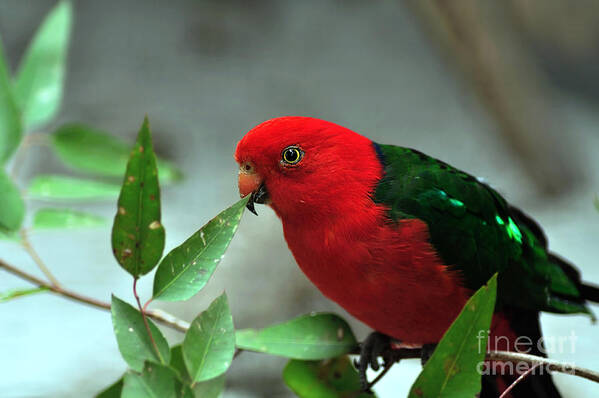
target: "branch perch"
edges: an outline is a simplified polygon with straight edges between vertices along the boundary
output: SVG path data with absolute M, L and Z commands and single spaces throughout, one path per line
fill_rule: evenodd
M 599 373 L 588 369 L 546 358 L 525 354 L 503 351 L 493 351 L 487 354 L 487 359 L 492 360 L 515 363 L 520 362 L 525 362 L 533 366 L 538 364 L 546 366 L 549 370 L 577 376 L 599 383 Z M 9 264 L 0 259 L 0 267 L 13 274 L 37 286 L 46 288 L 50 291 L 66 298 L 98 308 L 110 311 L 110 304 L 87 296 L 82 295 L 64 288 L 52 285 Z M 173 316 L 161 310 L 150 310 L 146 312 L 149 317 L 166 326 L 184 333 L 189 328 L 190 324 Z M 421 357 L 420 349 L 400 349 L 397 354 L 398 360 L 403 359 L 412 359 Z M 349 354 L 359 354 L 359 347 L 358 347 Z M 239 355 L 243 350 L 237 348 L 235 356 Z
M 548 370 L 566 374 L 573 375 L 599 383 L 599 372 L 593 371 L 588 369 L 546 358 L 532 355 L 505 351 L 492 351 L 486 354 L 486 360 L 491 360 L 515 363 L 524 362 L 532 366 L 542 365 L 546 366 Z M 398 350 L 397 355 L 398 361 L 402 359 L 412 359 L 421 358 L 421 352 L 420 348 L 410 349 L 403 348 Z M 358 355 L 360 351 L 358 347 L 350 353 Z
M 109 303 L 98 300 L 46 282 L 11 265 L 0 259 L 0 267 L 13 274 L 37 286 L 46 288 L 50 291 L 66 298 L 98 308 L 110 311 L 111 307 Z M 151 318 L 164 325 L 184 333 L 189 327 L 189 323 L 179 319 L 172 315 L 160 310 L 149 310 L 145 313 Z

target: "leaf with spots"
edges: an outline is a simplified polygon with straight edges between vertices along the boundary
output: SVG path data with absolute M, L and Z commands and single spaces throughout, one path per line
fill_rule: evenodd
M 409 398 L 450 397 L 460 398 L 477 396 L 481 389 L 481 374 L 478 367 L 485 359 L 487 338 L 495 305 L 497 282 L 497 274 L 495 274 L 486 285 L 480 288 L 467 302 L 459 315 L 446 332 L 410 390 Z
M 192 388 L 198 383 L 220 376 L 226 371 L 232 362 L 235 349 L 235 334 L 232 316 L 230 311 L 226 294 L 224 293 L 213 301 L 207 310 L 199 314 L 194 320 L 187 331 L 182 345 L 184 361 L 192 382 Z
M 206 285 L 224 254 L 235 233 L 249 197 L 247 196 L 223 211 L 194 234 L 182 244 L 167 254 L 161 262 L 154 277 L 153 297 L 161 300 L 170 301 L 186 300 L 193 296 Z
M 161 258 L 164 247 L 165 232 L 161 223 L 160 194 L 155 155 L 154 154 L 148 120 L 146 116 L 139 132 L 136 144 L 131 152 L 119 198 L 117 211 L 114 221 L 112 233 L 112 246 L 115 257 L 121 266 L 128 272 L 136 278 L 151 271 Z
M 64 79 L 68 45 L 72 21 L 72 6 L 70 1 L 59 1 L 57 5 L 50 11 L 36 33 L 25 54 L 16 75 L 14 86 L 15 97 L 22 112 L 23 123 L 28 129 L 49 121 L 58 111 L 62 97 Z
M 314 360 L 330 358 L 345 354 L 356 348 L 358 344 L 352 331 L 346 321 L 334 314 L 326 313 L 317 313 L 301 316 L 292 320 L 259 330 L 251 329 L 237 330 L 236 335 L 236 344 L 238 348 L 296 359 L 309 360 Z
M 285 383 L 298 397 L 305 398 L 363 398 L 374 397 L 374 395 L 362 392 L 358 373 L 353 367 L 348 356 L 343 356 L 328 360 L 314 361 L 290 360 L 285 367 L 283 373 L 283 378 Z
M 146 329 L 140 312 L 132 306 L 112 295 L 112 302 L 111 309 L 113 326 L 119 349 L 123 358 L 131 368 L 137 371 L 141 371 L 144 365 L 144 361 L 150 361 L 158 363 L 168 363 L 170 359 L 170 352 L 168 344 L 164 337 L 158 328 L 148 319 L 148 324 L 157 347 L 159 354 L 155 350 Z

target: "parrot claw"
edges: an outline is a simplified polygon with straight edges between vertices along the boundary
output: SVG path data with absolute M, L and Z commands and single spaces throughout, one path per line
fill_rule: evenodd
M 388 336 L 378 332 L 372 332 L 362 344 L 360 350 L 360 356 L 358 360 L 354 360 L 354 366 L 358 369 L 361 386 L 363 391 L 368 393 L 372 393 L 371 388 L 374 383 L 369 383 L 366 374 L 368 367 L 372 368 L 376 372 L 381 367 L 377 357 L 381 356 L 383 360 L 384 371 L 388 370 L 398 359 L 396 352 L 391 346 L 392 339 Z

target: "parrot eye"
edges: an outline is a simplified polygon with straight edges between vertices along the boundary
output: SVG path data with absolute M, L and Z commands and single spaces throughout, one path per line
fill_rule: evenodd
M 283 162 L 289 165 L 294 165 L 298 163 L 302 158 L 304 153 L 301 149 L 296 146 L 290 146 L 286 148 L 285 148 L 282 153 L 282 162 Z

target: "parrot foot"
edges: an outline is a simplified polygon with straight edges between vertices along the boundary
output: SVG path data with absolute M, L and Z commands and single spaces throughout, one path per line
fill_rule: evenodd
M 354 366 L 358 369 L 361 386 L 363 391 L 371 393 L 371 388 L 380 378 L 385 373 L 400 359 L 397 351 L 392 348 L 391 343 L 397 341 L 390 337 L 379 332 L 372 332 L 365 340 L 362 344 L 360 350 L 360 356 L 358 360 L 354 360 Z M 369 366 L 375 371 L 379 371 L 380 365 L 378 359 L 380 355 L 383 359 L 383 372 L 371 383 L 368 382 L 366 372 Z

